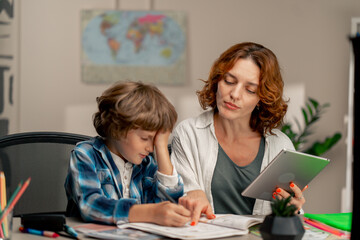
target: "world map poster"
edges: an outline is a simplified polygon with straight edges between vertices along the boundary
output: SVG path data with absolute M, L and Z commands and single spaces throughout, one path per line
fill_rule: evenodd
M 81 55 L 82 81 L 88 83 L 109 83 L 128 80 L 135 81 L 166 85 L 183 85 L 186 81 L 186 21 L 185 14 L 181 12 L 163 11 L 130 11 L 108 10 L 83 10 L 81 13 L 81 27 L 82 31 L 81 40 L 82 50 Z

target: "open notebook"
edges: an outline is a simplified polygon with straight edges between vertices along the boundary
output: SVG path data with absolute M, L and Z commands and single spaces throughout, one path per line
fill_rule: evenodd
M 156 224 L 148 223 L 133 223 L 117 224 L 120 229 L 129 228 L 136 229 L 164 236 L 173 238 L 186 239 L 207 239 L 240 235 L 244 235 L 249 232 L 248 228 L 252 226 L 263 222 L 264 218 L 255 216 L 234 215 L 226 214 L 218 214 L 215 219 L 210 220 L 202 217 L 199 222 L 196 226 L 191 226 L 188 224 L 182 227 L 173 227 L 161 226 Z

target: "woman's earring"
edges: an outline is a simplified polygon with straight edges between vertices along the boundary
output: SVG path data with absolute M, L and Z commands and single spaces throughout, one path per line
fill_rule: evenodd
M 260 106 L 258 105 L 256 105 L 256 109 L 259 110 L 260 108 Z

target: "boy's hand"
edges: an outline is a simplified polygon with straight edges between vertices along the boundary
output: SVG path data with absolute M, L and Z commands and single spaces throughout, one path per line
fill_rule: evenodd
M 191 211 L 191 225 L 193 226 L 197 224 L 200 218 L 201 214 L 206 214 L 207 219 L 213 219 L 216 217 L 213 212 L 210 204 L 205 194 L 202 190 L 195 190 L 188 192 L 186 196 L 181 197 L 179 200 L 179 204 Z
M 156 134 L 155 137 L 154 141 L 155 151 L 155 158 L 157 162 L 158 166 L 158 171 L 164 174 L 168 175 L 172 175 L 173 171 L 173 167 L 171 163 L 168 148 L 168 140 L 171 132 L 160 129 Z
M 166 150 L 168 145 L 168 140 L 171 133 L 170 131 L 165 131 L 161 129 L 156 133 L 154 141 L 154 145 L 156 149 L 157 149 L 161 148 L 166 147 Z
M 172 203 L 171 203 L 167 201 L 159 203 L 158 203 L 154 210 L 155 210 L 153 216 L 154 222 L 160 225 L 171 226 L 179 227 L 184 225 L 188 222 L 190 221 L 191 212 L 187 209 L 180 205 Z
M 191 212 L 182 206 L 167 201 L 159 203 L 153 204 L 138 204 L 134 205 L 130 208 L 129 215 L 129 222 L 149 222 L 167 226 L 175 226 L 177 227 L 182 226 L 189 222 L 191 218 Z

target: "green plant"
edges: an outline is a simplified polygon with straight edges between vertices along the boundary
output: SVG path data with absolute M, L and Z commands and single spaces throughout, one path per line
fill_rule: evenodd
M 271 203 L 272 213 L 273 216 L 285 217 L 289 217 L 294 216 L 297 209 L 298 208 L 294 205 L 290 204 L 291 198 L 293 197 L 289 196 L 288 198 L 284 198 L 280 199 L 276 196 L 275 201 L 274 199 Z
M 311 146 L 305 149 L 301 149 L 304 144 L 307 143 L 307 137 L 313 133 L 310 128 L 319 120 L 321 116 L 324 112 L 324 109 L 329 107 L 331 105 L 328 103 L 322 104 L 322 105 L 312 98 L 308 98 L 307 102 L 305 104 L 306 107 L 301 108 L 305 126 L 303 128 L 297 118 L 294 119 L 298 128 L 298 132 L 294 131 L 291 124 L 287 123 L 283 125 L 281 131 L 283 132 L 290 138 L 294 145 L 295 149 L 303 152 L 319 156 L 323 154 L 336 144 L 342 137 L 341 133 L 337 132 L 330 137 L 326 137 L 324 141 L 318 141 L 314 142 Z

